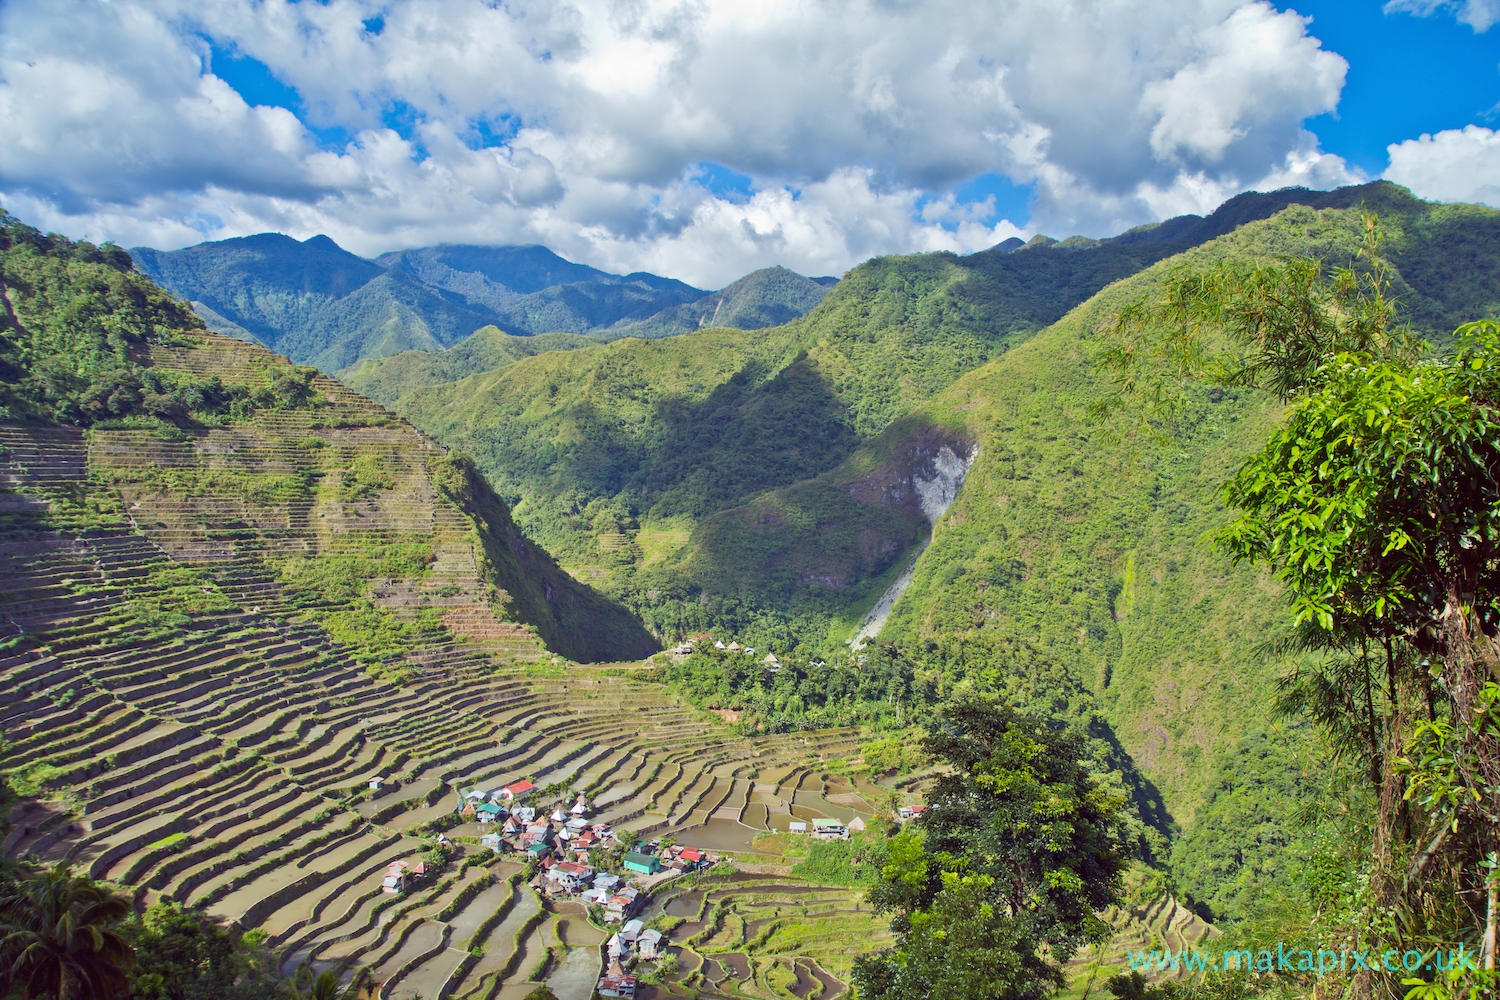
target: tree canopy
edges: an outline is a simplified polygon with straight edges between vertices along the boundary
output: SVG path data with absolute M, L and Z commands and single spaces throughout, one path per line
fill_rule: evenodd
M 1124 861 L 1120 808 L 1124 799 L 1086 766 L 1086 737 L 993 700 L 975 697 L 947 705 L 922 743 L 925 750 L 954 769 L 937 781 L 927 814 L 915 831 L 899 833 L 889 844 L 889 858 L 868 897 L 879 911 L 892 913 L 896 945 L 856 960 L 854 978 L 861 995 L 876 1000 L 983 999 L 1028 1000 L 1044 996 L 1063 981 L 1059 968 L 1083 943 L 1098 939 L 1105 928 L 1094 913 L 1117 900 Z

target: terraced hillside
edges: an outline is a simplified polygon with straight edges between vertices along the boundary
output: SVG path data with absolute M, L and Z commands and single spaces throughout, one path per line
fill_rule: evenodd
M 620 673 L 560 664 L 524 627 L 496 620 L 474 593 L 481 583 L 456 510 L 428 528 L 430 576 L 377 582 L 375 602 L 405 624 L 433 614 L 443 626 L 403 635 L 401 685 L 378 681 L 337 636 L 340 613 L 304 603 L 305 590 L 263 571 L 283 553 L 313 552 L 328 535 L 421 534 L 396 499 L 421 491 L 413 477 L 361 500 L 278 504 L 263 496 L 164 491 L 162 477 L 212 453 L 274 473 L 276 458 L 245 425 L 187 442 L 154 442 L 131 430 L 2 429 L 5 526 L 0 601 L 8 634 L 0 672 L 0 715 L 14 781 L 35 792 L 4 844 L 8 854 L 67 859 L 146 898 L 171 898 L 265 931 L 289 959 L 369 965 L 394 996 L 487 987 L 528 971 L 519 929 L 536 902 L 495 870 L 461 863 L 424 892 L 397 900 L 379 892 L 385 866 L 423 846 L 400 832 L 452 813 L 456 788 L 528 779 L 587 790 L 604 820 L 642 832 L 738 824 L 753 797 L 795 797 L 821 756 L 852 751 L 852 733 L 789 736 L 749 743 L 664 698 L 660 688 Z M 421 455 L 424 443 L 401 425 L 294 429 L 338 443 L 360 435 Z M 351 422 L 358 400 L 324 408 L 324 422 Z M 285 428 L 286 414 L 268 414 L 252 426 Z M 377 795 L 367 785 L 374 773 L 389 779 Z M 200 484 L 214 483 L 213 465 L 198 468 Z M 760 829 L 773 823 L 762 805 Z
M 642 833 L 669 829 L 744 842 L 775 823 L 762 800 L 793 799 L 823 756 L 852 754 L 854 732 L 791 735 L 751 743 L 686 708 L 631 672 L 583 667 L 557 656 L 650 651 L 614 621 L 619 610 L 566 577 L 510 524 L 507 510 L 469 466 L 377 406 L 329 380 L 313 377 L 300 404 L 257 408 L 205 426 L 117 420 L 89 427 L 0 424 L 0 721 L 8 780 L 26 795 L 3 845 L 9 855 L 68 861 L 147 900 L 169 898 L 267 933 L 288 960 L 369 967 L 391 996 L 487 993 L 535 967 L 536 901 L 504 865 L 478 866 L 461 854 L 431 883 L 399 899 L 380 892 L 386 866 L 429 845 L 403 833 L 453 813 L 457 788 L 527 779 L 588 791 L 605 821 Z M 247 343 L 190 331 L 132 346 L 131 363 L 166 377 L 249 385 L 286 369 L 284 360 Z

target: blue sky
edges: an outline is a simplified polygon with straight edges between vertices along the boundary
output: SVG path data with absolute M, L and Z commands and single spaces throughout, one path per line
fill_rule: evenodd
M 1495 126 L 1500 104 L 1500 27 L 1481 33 L 1445 14 L 1418 16 L 1402 11 L 1383 12 L 1380 3 L 1304 0 L 1287 6 L 1313 19 L 1309 30 L 1351 63 L 1337 112 L 1316 116 L 1306 123 L 1325 149 L 1375 177 L 1388 167 L 1387 146 L 1426 133 L 1462 128 L 1470 124 Z
M 1500 201 L 1500 4 L 1500 0 L 1395 0 L 1396 11 L 1375 3 L 1161 0 L 1131 6 L 1098 1 L 832 0 L 828 3 L 646 0 L 626 8 L 601 0 L 541 0 L 517 7 L 466 0 L 14 0 L 0 6 L 0 126 L 19 140 L 0 148 L 0 203 L 52 229 L 165 247 L 271 229 L 304 238 L 322 231 L 360 254 L 438 242 L 542 242 L 575 259 L 615 270 L 652 270 L 710 286 L 774 262 L 808 273 L 835 273 L 875 253 L 976 250 L 1015 235 L 1104 235 L 1183 212 L 1206 212 L 1241 190 L 1299 184 L 1323 188 L 1387 176 L 1430 198 Z

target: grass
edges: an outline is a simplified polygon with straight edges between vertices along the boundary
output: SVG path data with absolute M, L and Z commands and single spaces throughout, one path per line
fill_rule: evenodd
M 634 536 L 634 540 L 641 553 L 639 565 L 643 568 L 672 561 L 689 542 L 692 532 L 692 524 L 684 519 L 676 518 L 658 522 L 644 523 Z

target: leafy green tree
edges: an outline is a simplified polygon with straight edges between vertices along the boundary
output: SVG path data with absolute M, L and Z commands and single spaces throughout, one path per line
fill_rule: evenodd
M 204 914 L 188 910 L 173 902 L 160 902 L 147 909 L 140 919 L 127 924 L 121 931 L 134 950 L 137 959 L 130 983 L 131 996 L 143 1000 L 258 1000 L 275 996 L 278 988 L 272 970 L 274 959 L 259 943 L 265 932 L 255 931 L 243 935 L 219 926 Z
M 127 971 L 135 961 L 129 945 L 119 932 L 118 924 L 130 914 L 129 902 L 84 877 L 73 875 L 67 865 L 60 864 L 17 882 L 0 901 L 0 967 L 9 986 L 27 998 L 55 998 L 59 1000 L 101 1000 L 123 996 L 128 988 Z
M 1482 922 L 1488 927 L 1486 955 L 1494 954 L 1496 881 L 1480 872 L 1479 861 L 1500 851 L 1500 733 L 1488 722 L 1495 700 L 1486 693 L 1500 664 L 1500 483 L 1500 323 L 1482 322 L 1460 328 L 1454 355 L 1406 364 L 1342 353 L 1324 366 L 1321 387 L 1295 407 L 1261 452 L 1250 458 L 1224 492 L 1240 513 L 1221 533 L 1219 542 L 1237 558 L 1269 562 L 1287 584 L 1294 617 L 1331 635 L 1353 632 L 1380 644 L 1385 651 L 1383 768 L 1379 769 L 1382 798 L 1375 844 L 1376 896 L 1384 904 L 1403 896 L 1427 913 L 1431 933 Z M 1375 694 L 1366 673 L 1363 690 L 1346 678 L 1346 730 L 1373 723 Z M 1433 860 L 1449 854 L 1445 876 L 1434 879 Z
M 954 769 L 937 781 L 929 810 L 916 832 L 899 833 L 888 845 L 888 859 L 868 897 L 878 911 L 893 913 L 894 947 L 857 959 L 853 976 L 861 995 L 876 1000 L 995 998 L 1023 1000 L 1045 996 L 1064 981 L 1058 965 L 1105 929 L 1094 913 L 1117 900 L 1124 861 L 1121 828 L 1123 797 L 1099 781 L 1087 766 L 1087 740 L 1075 731 L 1057 728 L 996 701 L 976 697 L 946 706 L 923 743 L 925 750 Z

